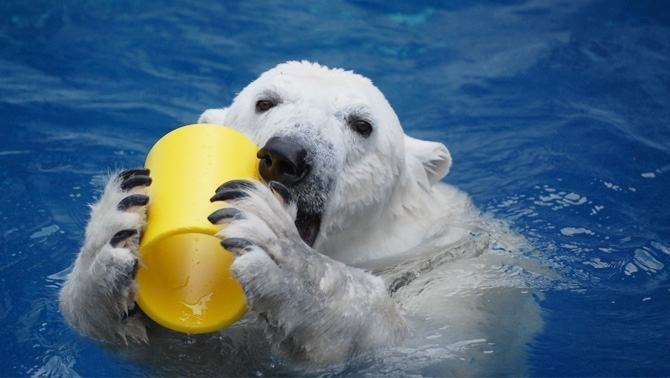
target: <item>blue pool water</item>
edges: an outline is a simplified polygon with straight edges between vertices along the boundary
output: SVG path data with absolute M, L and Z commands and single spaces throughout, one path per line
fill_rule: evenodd
M 670 376 L 670 206 L 667 199 L 670 186 L 670 1 L 573 0 L 387 1 L 348 0 L 299 2 L 277 1 L 212 2 L 208 1 L 36 1 L 0 1 L 0 243 L 0 376 L 111 376 L 146 375 L 146 371 L 74 333 L 64 323 L 57 309 L 57 293 L 82 241 L 90 203 L 100 194 L 105 173 L 117 168 L 139 166 L 153 143 L 171 129 L 195 121 L 203 109 L 227 105 L 237 92 L 260 73 L 284 60 L 305 59 L 354 70 L 371 78 L 387 96 L 409 135 L 445 142 L 455 159 L 447 181 L 469 192 L 479 209 L 511 222 L 514 230 L 528 238 L 535 250 L 531 257 L 557 271 L 562 279 L 542 288 L 544 329 L 528 347 L 528 365 L 532 376 Z

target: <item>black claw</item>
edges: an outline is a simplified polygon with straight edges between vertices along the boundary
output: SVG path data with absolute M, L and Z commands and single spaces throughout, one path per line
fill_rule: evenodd
M 110 240 L 110 245 L 115 248 L 119 247 L 120 244 L 130 238 L 136 235 L 139 232 L 135 229 L 126 229 L 116 233 Z
M 150 186 L 152 182 L 152 178 L 148 176 L 142 175 L 133 175 L 126 179 L 121 182 L 120 187 L 123 191 L 127 191 L 133 188 L 141 186 Z
M 230 207 L 226 207 L 218 210 L 208 216 L 208 220 L 213 224 L 218 224 L 221 220 L 226 219 L 245 219 L 244 213 L 240 210 L 235 208 Z
M 140 194 L 134 194 L 128 196 L 121 200 L 117 206 L 118 211 L 125 211 L 130 208 L 136 206 L 143 206 L 147 205 L 150 199 L 148 196 Z
M 252 243 L 246 239 L 240 238 L 227 238 L 221 241 L 221 245 L 227 250 L 233 252 L 241 250 L 245 250 L 253 246 L 253 243 Z
M 149 176 L 150 174 L 150 170 L 146 168 L 142 167 L 137 167 L 139 168 L 133 168 L 121 171 L 118 175 L 119 180 L 126 180 L 131 177 L 134 176 Z
M 293 196 L 289 189 L 284 185 L 279 182 L 275 181 L 270 181 L 269 184 L 271 188 L 275 193 L 280 195 L 282 198 L 285 204 L 289 204 L 293 202 Z
M 249 197 L 248 193 L 242 190 L 236 189 L 225 189 L 217 192 L 210 200 L 210 202 L 221 201 L 225 201 L 229 200 L 245 198 Z
M 255 188 L 255 184 L 251 181 L 237 179 L 239 180 L 234 180 L 228 181 L 223 184 L 216 189 L 216 193 L 221 191 L 232 190 L 252 190 Z

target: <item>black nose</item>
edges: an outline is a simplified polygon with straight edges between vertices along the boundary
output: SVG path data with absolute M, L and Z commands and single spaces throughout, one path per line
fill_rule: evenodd
M 266 181 L 277 181 L 289 187 L 294 185 L 304 178 L 309 171 L 310 167 L 305 160 L 307 152 L 303 147 L 295 142 L 285 138 L 276 137 L 272 137 L 256 155 L 260 159 L 259 166 L 259 172 L 262 178 Z

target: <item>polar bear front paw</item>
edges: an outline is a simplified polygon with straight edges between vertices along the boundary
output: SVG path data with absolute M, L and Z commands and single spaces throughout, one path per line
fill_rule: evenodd
M 152 181 L 149 175 L 149 170 L 144 168 L 135 168 L 122 171 L 110 179 L 100 200 L 92 207 L 91 218 L 86 231 L 86 242 L 91 248 L 98 250 L 117 236 L 118 241 L 128 238 L 123 238 L 116 233 L 127 233 L 133 230 L 139 234 L 144 226 L 146 219 L 146 210 L 150 200 L 148 189 Z M 135 245 L 131 243 L 128 247 L 132 249 Z M 118 244 L 116 241 L 109 244 Z
M 318 319 L 318 313 L 324 314 L 322 293 L 318 290 L 318 279 L 322 276 L 328 265 L 322 256 L 303 241 L 294 223 L 297 211 L 292 194 L 284 185 L 271 181 L 267 186 L 257 182 L 236 180 L 223 184 L 211 200 L 216 201 L 225 201 L 231 206 L 216 211 L 208 217 L 212 223 L 225 226 L 217 235 L 223 238 L 221 245 L 235 256 L 231 271 L 243 287 L 248 307 L 267 323 L 267 331 L 272 339 L 274 348 L 284 355 L 296 360 L 298 354 L 306 353 L 303 344 L 309 339 L 308 334 L 320 334 L 317 330 L 305 326 L 307 319 Z
M 115 341 L 119 336 L 124 340 L 146 341 L 146 335 L 143 319 L 130 316 L 135 313 L 136 306 L 137 286 L 135 278 L 140 262 L 138 252 L 140 236 L 146 221 L 146 211 L 150 201 L 148 189 L 152 182 L 148 169 L 136 168 L 119 172 L 110 179 L 100 200 L 92 206 L 91 219 L 87 227 L 85 241 L 72 271 L 61 292 L 61 309 L 68 322 L 82 333 L 99 340 Z
M 230 269 L 242 285 L 250 308 L 260 313 L 271 308 L 281 307 L 281 302 L 289 300 L 292 291 L 298 291 L 302 287 L 312 285 L 313 277 L 305 267 L 312 260 L 321 256 L 302 241 L 294 223 L 297 211 L 291 192 L 283 185 L 277 182 L 270 182 L 267 186 L 259 182 L 236 180 L 222 184 L 211 201 L 225 201 L 231 206 L 216 211 L 208 218 L 213 224 L 226 225 L 217 235 L 223 238 L 222 246 L 236 256 Z M 289 282 L 292 289 L 285 288 Z
M 146 220 L 146 212 L 150 199 L 146 190 L 152 183 L 149 170 L 145 168 L 134 168 L 120 172 L 110 180 L 101 199 L 93 208 L 91 221 L 87 230 L 87 242 L 90 238 L 93 243 L 91 252 L 97 255 L 92 270 L 97 277 L 112 287 L 125 291 L 132 285 L 139 265 L 139 255 L 138 251 L 140 235 Z M 95 244 L 103 244 L 98 250 Z
M 217 190 L 211 201 L 224 201 L 234 207 L 226 207 L 219 210 L 210 215 L 209 219 L 213 224 L 228 225 L 217 235 L 223 238 L 222 245 L 239 257 L 245 254 L 253 246 L 258 247 L 275 265 L 286 264 L 291 258 L 290 253 L 293 248 L 286 248 L 286 243 L 304 245 L 295 227 L 294 223 L 297 211 L 291 192 L 284 185 L 273 181 L 267 186 L 257 182 L 241 180 L 234 180 L 221 185 Z

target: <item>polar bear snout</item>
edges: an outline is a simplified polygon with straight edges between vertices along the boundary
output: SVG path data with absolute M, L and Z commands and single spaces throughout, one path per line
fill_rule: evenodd
M 313 246 L 319 234 L 321 221 L 330 187 L 330 182 L 319 167 L 319 159 L 314 156 L 315 147 L 310 145 L 315 140 L 308 138 L 296 138 L 296 135 L 275 135 L 269 139 L 257 154 L 259 161 L 259 174 L 264 181 L 272 186 L 272 182 L 277 182 L 290 189 L 291 195 L 296 199 L 297 213 L 295 220 L 295 224 L 299 234 L 303 241 L 310 246 Z M 329 149 L 321 148 L 322 152 Z
M 269 139 L 263 148 L 260 149 L 257 155 L 259 159 L 259 172 L 262 178 L 267 182 L 276 181 L 289 187 L 295 186 L 299 182 L 305 178 L 309 172 L 311 167 L 306 161 L 307 150 L 302 146 L 296 142 L 288 138 L 275 136 Z

